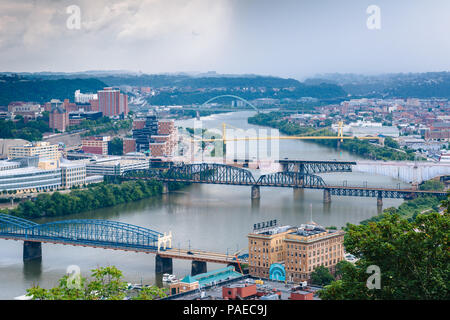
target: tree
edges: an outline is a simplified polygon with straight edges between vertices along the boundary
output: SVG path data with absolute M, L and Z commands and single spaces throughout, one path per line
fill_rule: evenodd
M 90 282 L 86 278 L 80 277 L 79 285 L 72 278 L 66 275 L 61 278 L 58 286 L 50 289 L 45 289 L 37 286 L 27 289 L 27 295 L 33 297 L 33 300 L 122 300 L 131 294 L 127 288 L 127 283 L 122 281 L 123 275 L 121 271 L 114 266 L 102 267 L 91 270 L 91 277 L 93 278 Z M 134 299 L 141 300 L 153 300 L 167 296 L 165 291 L 155 286 L 151 286 L 143 289 Z
M 321 266 L 317 266 L 311 274 L 311 280 L 313 284 L 320 285 L 322 286 L 330 284 L 334 279 L 333 275 L 330 272 L 327 267 Z
M 319 292 L 319 296 L 323 299 L 385 299 L 389 300 L 412 299 L 449 299 L 450 269 L 449 249 L 450 219 L 448 212 L 441 214 L 435 212 L 428 214 L 418 214 L 413 222 L 403 219 L 397 214 L 385 214 L 379 222 L 370 222 L 366 225 L 349 225 L 344 242 L 346 251 L 360 259 L 354 264 L 344 264 L 340 266 L 341 279 L 332 283 Z M 366 272 L 370 265 L 378 266 L 380 270 L 381 288 L 369 290 L 366 285 L 369 276 Z M 448 200 L 443 204 L 448 206 Z
M 111 140 L 108 144 L 108 154 L 111 155 L 122 155 L 123 153 L 123 140 L 119 138 L 115 137 L 115 138 Z

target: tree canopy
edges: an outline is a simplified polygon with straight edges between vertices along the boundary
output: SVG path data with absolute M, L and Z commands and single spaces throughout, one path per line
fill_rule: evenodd
M 91 270 L 91 279 L 89 280 L 80 276 L 78 284 L 76 279 L 68 275 L 63 276 L 59 281 L 58 286 L 50 289 L 46 289 L 39 286 L 34 286 L 27 290 L 27 295 L 33 297 L 33 300 L 123 300 L 132 295 L 128 288 L 127 283 L 122 280 L 123 276 L 122 272 L 114 266 L 101 267 Z M 131 298 L 135 300 L 152 300 L 162 298 L 168 296 L 166 291 L 155 286 L 145 287 Z
M 344 242 L 346 251 L 360 259 L 354 264 L 342 264 L 339 269 L 340 279 L 331 283 L 318 293 L 322 299 L 342 300 L 349 299 L 383 299 L 392 300 L 415 299 L 449 299 L 450 267 L 449 239 L 450 231 L 450 218 L 447 210 L 441 214 L 434 212 L 427 214 L 419 214 L 413 221 L 403 220 L 399 214 L 385 214 L 379 222 L 370 222 L 365 225 L 349 225 Z M 366 285 L 369 275 L 367 268 L 374 265 L 378 266 L 380 270 L 381 289 L 369 289 Z M 448 200 L 443 203 L 448 208 Z

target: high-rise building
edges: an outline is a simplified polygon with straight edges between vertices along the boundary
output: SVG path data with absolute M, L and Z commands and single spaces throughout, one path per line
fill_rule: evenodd
M 157 120 L 156 116 L 151 115 L 143 119 L 138 119 L 133 122 L 133 138 L 136 142 L 136 151 L 139 152 L 146 153 L 153 157 L 163 157 L 172 156 L 176 148 L 178 136 L 173 120 Z
M 102 90 L 98 91 L 98 97 L 99 109 L 103 114 L 105 116 L 117 116 L 122 114 L 127 116 L 128 112 L 128 102 L 127 95 L 120 93 L 120 90 L 111 88 L 112 87 L 107 87 Z
M 150 136 L 158 134 L 158 122 L 156 116 L 152 115 L 145 118 L 145 124 L 143 120 L 136 120 L 137 124 L 132 126 L 138 129 L 133 129 L 133 137 L 136 141 L 136 152 L 149 152 L 149 147 L 150 143 L 154 142 Z

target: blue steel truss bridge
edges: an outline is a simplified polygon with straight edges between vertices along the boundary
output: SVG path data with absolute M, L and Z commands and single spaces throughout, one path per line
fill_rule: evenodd
M 206 262 L 236 265 L 238 259 L 245 263 L 247 258 L 215 252 L 193 249 L 171 248 L 172 234 L 166 234 L 146 228 L 125 223 L 106 220 L 86 219 L 57 221 L 43 224 L 39 224 L 22 218 L 4 214 L 0 214 L 0 239 L 24 241 L 23 256 L 24 261 L 42 258 L 42 243 L 48 243 L 108 249 L 139 252 L 155 254 L 156 258 L 155 268 L 157 273 L 172 272 L 172 259 L 178 259 L 191 260 L 193 274 L 206 272 Z

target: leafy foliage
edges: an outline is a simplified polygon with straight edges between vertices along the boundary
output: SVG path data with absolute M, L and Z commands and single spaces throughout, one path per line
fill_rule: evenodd
M 51 195 L 47 193 L 39 194 L 34 201 L 26 201 L 19 204 L 19 206 L 13 209 L 6 209 L 0 210 L 0 212 L 30 219 L 34 218 L 45 217 L 60 216 L 83 212 L 130 202 L 139 200 L 161 194 L 162 190 L 162 186 L 160 182 L 150 180 L 146 181 L 141 180 L 135 181 L 124 182 L 120 184 L 103 184 L 92 186 L 85 190 L 73 190 L 68 194 L 62 194 L 56 191 Z
M 419 189 L 422 190 L 429 190 L 440 191 L 444 190 L 445 186 L 444 184 L 439 181 L 432 180 L 428 180 L 419 186 Z
M 426 197 L 421 196 L 415 199 L 407 201 L 403 203 L 397 208 L 392 207 L 384 210 L 384 214 L 397 214 L 401 217 L 407 219 L 411 221 L 415 219 L 417 215 L 427 212 L 433 211 L 437 211 L 440 204 L 440 200 L 439 197 L 432 196 Z M 379 221 L 383 218 L 383 214 L 379 216 L 375 216 L 366 220 L 361 221 L 361 224 L 367 224 L 370 222 L 374 222 Z
M 108 154 L 111 155 L 122 155 L 123 153 L 123 139 L 116 137 L 115 136 L 108 144 Z
M 349 225 L 344 242 L 346 251 L 359 258 L 355 265 L 349 264 L 342 264 L 339 269 L 341 279 L 333 282 L 318 293 L 322 299 L 340 300 L 345 299 L 385 299 L 392 300 L 415 299 L 449 299 L 450 267 L 449 239 L 450 219 L 448 212 L 443 214 L 433 213 L 425 215 L 420 213 L 413 222 L 403 219 L 397 214 L 385 214 L 379 222 L 371 222 L 365 225 Z M 366 282 L 369 275 L 365 272 L 370 265 L 377 265 L 381 271 L 381 289 L 367 289 Z
M 0 105 L 7 105 L 13 101 L 30 101 L 42 104 L 51 100 L 52 99 L 58 99 L 62 100 L 73 97 L 75 91 L 79 89 L 83 92 L 94 92 L 108 86 L 106 84 L 96 79 L 61 79 L 51 80 L 32 77 L 27 77 L 14 75 L 12 76 L 0 76 Z
M 328 268 L 327 268 L 323 266 L 317 266 L 311 274 L 311 280 L 313 284 L 320 285 L 322 286 L 330 284 L 334 279 L 333 275 L 329 272 Z
M 126 298 L 128 294 L 127 289 L 127 283 L 122 281 L 123 275 L 121 271 L 114 266 L 101 267 L 91 270 L 91 274 L 92 280 L 89 281 L 85 278 L 81 277 L 79 286 L 69 284 L 71 280 L 68 275 L 63 276 L 59 281 L 59 286 L 49 289 L 45 289 L 37 286 L 27 289 L 27 296 L 33 296 L 33 300 L 122 300 Z M 167 296 L 166 291 L 155 286 L 146 287 L 133 298 L 137 300 L 152 300 L 162 298 Z
M 48 123 L 48 119 L 45 121 L 41 119 L 35 121 L 31 121 L 25 122 L 23 118 L 18 121 L 12 121 L 0 119 L 0 138 L 9 139 L 13 139 L 17 138 L 26 140 L 31 141 L 38 141 L 42 140 L 43 133 L 50 131 Z

